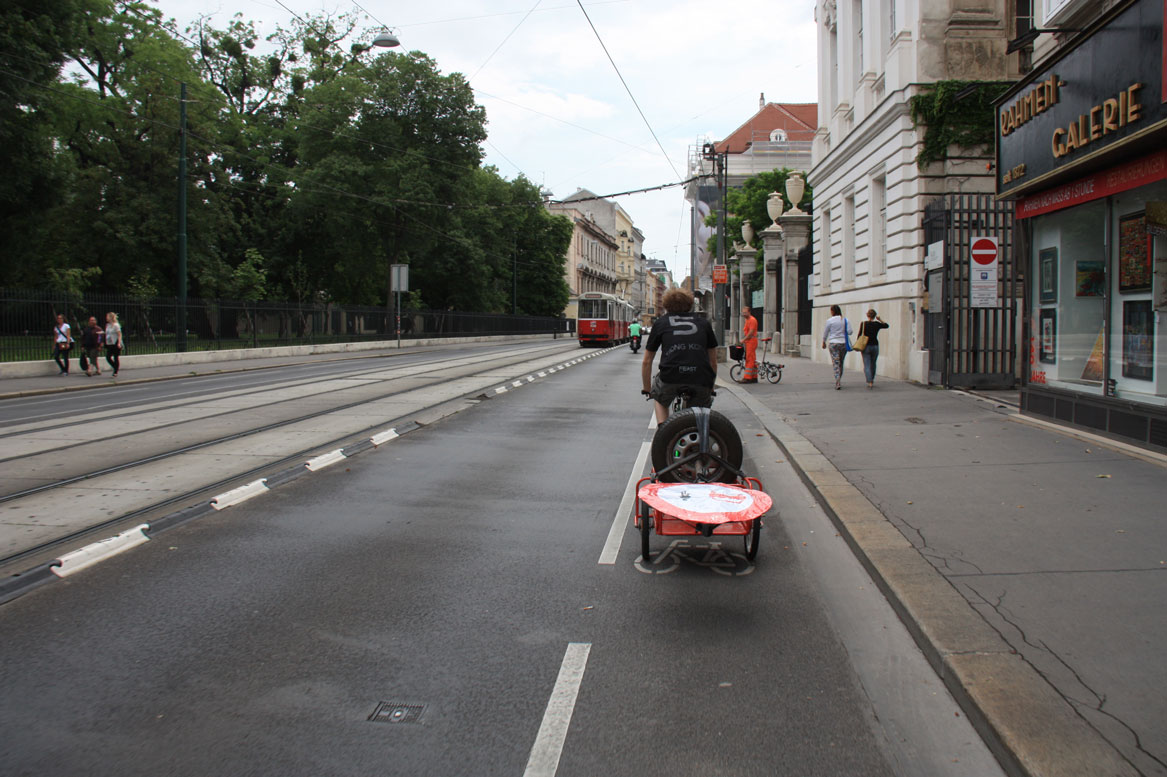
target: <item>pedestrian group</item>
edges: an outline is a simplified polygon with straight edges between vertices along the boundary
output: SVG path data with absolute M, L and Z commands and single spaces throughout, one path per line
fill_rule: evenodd
M 118 376 L 120 369 L 120 356 L 124 348 L 124 341 L 121 327 L 116 313 L 110 311 L 106 316 L 104 329 L 98 325 L 96 317 L 90 316 L 85 326 L 80 332 L 80 345 L 79 364 L 88 376 L 101 374 L 99 357 L 102 351 L 114 377 Z M 70 373 L 69 357 L 75 341 L 70 325 L 66 322 L 64 314 L 57 314 L 52 334 L 53 350 L 53 358 L 59 369 L 59 375 L 66 376 Z

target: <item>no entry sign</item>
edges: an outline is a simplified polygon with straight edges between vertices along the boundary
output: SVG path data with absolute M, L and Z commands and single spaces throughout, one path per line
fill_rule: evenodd
M 996 307 L 999 303 L 998 281 L 999 242 L 996 236 L 973 236 L 970 242 L 970 254 L 971 260 L 969 266 L 970 292 L 970 306 L 976 308 Z
M 974 264 L 983 268 L 996 265 L 998 258 L 998 242 L 996 237 L 986 236 L 972 238 L 971 253 Z

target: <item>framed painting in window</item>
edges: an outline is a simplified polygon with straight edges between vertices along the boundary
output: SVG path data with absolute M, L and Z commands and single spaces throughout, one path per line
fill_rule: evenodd
M 1039 304 L 1045 304 L 1057 303 L 1058 250 L 1055 246 L 1043 249 L 1039 253 Z
M 1125 301 L 1123 305 L 1123 333 L 1122 337 L 1123 349 L 1122 373 L 1124 377 L 1146 380 L 1153 380 L 1154 325 L 1152 304 L 1150 300 Z
M 1056 309 L 1041 309 L 1039 323 L 1040 341 L 1039 358 L 1042 363 L 1056 363 L 1056 319 L 1057 313 Z
M 1104 295 L 1105 285 L 1105 265 L 1104 261 L 1086 260 L 1076 262 L 1075 285 L 1075 297 L 1100 297 Z
M 1146 220 L 1144 212 L 1119 218 L 1118 240 L 1119 292 L 1133 292 L 1150 290 L 1152 281 L 1152 264 L 1151 239 L 1146 230 Z

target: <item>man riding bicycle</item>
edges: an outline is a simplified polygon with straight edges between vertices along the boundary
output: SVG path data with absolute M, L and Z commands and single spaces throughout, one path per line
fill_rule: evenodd
M 667 291 L 662 300 L 666 313 L 653 323 L 642 363 L 642 393 L 651 396 L 655 401 L 656 422 L 663 423 L 668 418 L 668 407 L 682 389 L 692 390 L 691 406 L 710 407 L 712 403 L 712 392 L 717 370 L 717 339 L 708 320 L 692 313 L 693 295 L 688 291 L 680 288 Z M 662 352 L 659 372 L 653 377 L 652 370 L 653 360 L 658 350 Z

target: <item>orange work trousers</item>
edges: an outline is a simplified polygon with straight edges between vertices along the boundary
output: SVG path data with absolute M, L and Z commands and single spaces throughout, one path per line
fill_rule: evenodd
M 757 381 L 758 375 L 758 369 L 756 356 L 757 342 L 756 338 L 743 341 L 745 353 L 745 364 L 743 376 L 743 381 Z

